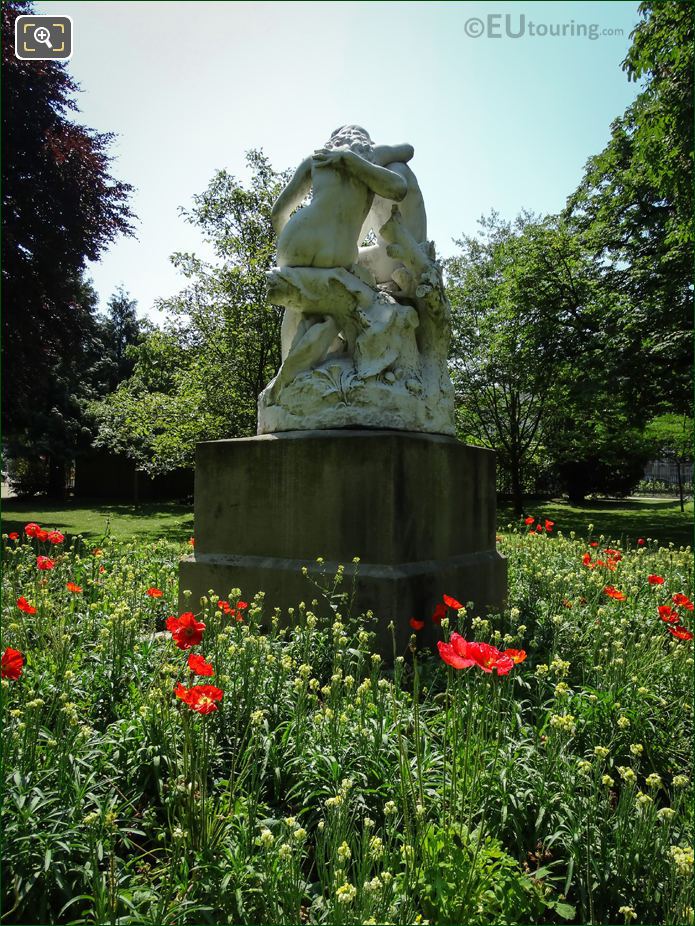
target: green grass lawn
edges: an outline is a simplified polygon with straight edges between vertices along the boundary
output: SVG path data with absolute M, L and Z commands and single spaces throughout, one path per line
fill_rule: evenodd
M 145 502 L 139 504 L 71 499 L 53 503 L 41 498 L 23 500 L 13 499 L 2 500 L 2 532 L 21 531 L 26 522 L 35 521 L 45 527 L 60 529 L 68 535 L 82 534 L 94 540 L 100 538 L 108 531 L 111 536 L 124 539 L 136 536 L 147 539 L 163 538 L 176 541 L 187 540 L 193 533 L 193 506 L 172 502 Z
M 594 533 L 616 540 L 628 540 L 634 543 L 639 537 L 656 539 L 663 544 L 673 543 L 685 546 L 693 544 L 693 500 L 686 502 L 684 512 L 680 512 L 680 504 L 677 498 L 633 498 L 626 499 L 602 500 L 591 500 L 580 506 L 572 506 L 560 499 L 546 500 L 526 499 L 525 511 L 536 516 L 553 520 L 556 524 L 555 530 L 561 530 L 566 534 L 574 530 L 579 537 L 588 534 L 588 525 L 593 524 Z M 500 505 L 498 509 L 498 525 L 502 531 L 514 520 L 511 506 Z
M 185 540 L 193 533 L 193 507 L 173 502 L 150 502 L 138 504 L 82 500 L 51 503 L 43 499 L 9 499 L 3 501 L 2 532 L 20 531 L 28 521 L 36 521 L 43 526 L 59 528 L 69 535 L 80 533 L 92 539 L 100 538 L 108 529 L 112 536 L 122 538 L 137 537 Z M 685 512 L 681 513 L 678 500 L 670 498 L 631 498 L 619 500 L 590 501 L 580 507 L 572 506 L 561 500 L 544 500 L 528 499 L 525 508 L 528 513 L 556 521 L 556 529 L 567 534 L 574 529 L 579 536 L 586 535 L 589 523 L 594 525 L 594 533 L 615 539 L 635 541 L 640 537 L 652 537 L 664 544 L 693 545 L 693 501 L 687 502 Z M 498 525 L 503 532 L 514 519 L 510 506 L 500 505 L 498 511 Z

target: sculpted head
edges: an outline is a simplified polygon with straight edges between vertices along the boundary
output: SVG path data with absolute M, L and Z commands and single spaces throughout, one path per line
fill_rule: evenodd
M 330 138 L 325 147 L 331 149 L 341 147 L 349 147 L 351 150 L 365 158 L 369 158 L 373 151 L 374 145 L 368 133 L 362 126 L 352 124 L 342 126 L 333 131 Z

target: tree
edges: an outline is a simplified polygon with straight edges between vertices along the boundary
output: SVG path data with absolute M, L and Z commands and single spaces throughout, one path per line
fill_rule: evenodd
M 138 346 L 129 348 L 127 352 L 133 363 L 133 373 L 114 392 L 93 403 L 90 409 L 99 425 L 95 445 L 134 460 L 137 469 L 155 475 L 186 466 L 192 466 L 195 444 L 198 440 L 215 439 L 220 436 L 226 423 L 207 406 L 205 392 L 192 372 L 196 351 L 192 348 L 182 348 L 176 332 L 170 329 L 151 331 Z
M 78 88 L 63 64 L 51 61 L 20 61 L 14 55 L 14 22 L 17 15 L 32 12 L 32 5 L 22 0 L 3 2 L 2 163 L 3 220 L 2 253 L 3 306 L 3 426 L 6 434 L 25 444 L 38 416 L 51 416 L 56 392 L 61 392 L 65 383 L 55 378 L 84 354 L 83 341 L 92 337 L 91 329 L 86 331 L 83 272 L 87 260 L 95 261 L 117 234 L 130 233 L 132 215 L 127 204 L 131 187 L 110 176 L 108 150 L 113 136 L 96 132 L 72 120 Z
M 689 414 L 691 408 L 692 328 L 693 174 L 693 8 L 691 3 L 660 3 L 648 1 L 640 5 L 642 20 L 632 34 L 632 44 L 622 65 L 631 80 L 644 79 L 645 87 L 622 117 L 613 122 L 610 141 L 602 152 L 589 160 L 582 183 L 568 201 L 567 215 L 603 266 L 606 287 L 625 295 L 630 305 L 632 329 L 641 332 L 638 352 L 632 354 L 635 369 L 650 385 L 644 393 L 652 411 L 662 405 Z
M 108 383 L 108 392 L 112 391 L 132 374 L 134 362 L 127 349 L 140 343 L 146 327 L 137 317 L 137 302 L 131 299 L 121 285 L 108 301 L 106 315 L 100 319 L 102 334 L 107 354 L 112 366 L 112 370 Z
M 575 367 L 573 371 L 568 368 L 559 377 L 553 396 L 552 410 L 545 422 L 546 451 L 557 479 L 572 504 L 581 505 L 589 495 L 625 497 L 633 491 L 641 479 L 651 451 L 643 433 L 644 413 L 639 406 L 628 406 L 619 392 L 613 393 L 610 375 L 598 375 L 585 380 L 581 367 Z
M 561 219 L 497 230 L 497 238 L 477 251 L 468 242 L 462 265 L 451 264 L 454 273 L 464 270 L 459 294 L 451 297 L 462 311 L 454 364 L 461 397 L 461 421 L 467 431 L 498 450 L 501 467 L 509 473 L 517 511 L 525 472 L 542 451 L 574 503 L 591 492 L 626 493 L 638 482 L 650 450 L 643 427 L 656 412 L 672 407 L 684 413 L 690 409 L 692 286 L 692 79 L 693 17 L 691 5 L 646 3 L 640 6 L 642 18 L 623 66 L 631 79 L 644 79 L 646 85 L 632 106 L 614 123 L 608 147 L 588 162 L 585 175 Z
M 558 367 L 573 350 L 587 286 L 576 242 L 564 226 L 551 218 L 542 220 L 522 213 L 513 224 L 503 221 L 495 213 L 481 221 L 481 237 L 458 240 L 462 253 L 447 263 L 448 291 L 453 311 L 452 376 L 457 392 L 458 415 L 462 436 L 496 449 L 501 470 L 508 476 L 515 512 L 522 513 L 524 485 L 545 438 L 543 423 L 548 418 Z
M 203 194 L 195 196 L 192 209 L 183 212 L 185 219 L 200 228 L 213 246 L 217 261 L 207 263 L 194 255 L 178 253 L 171 258 L 187 279 L 186 287 L 178 296 L 158 303 L 171 317 L 164 330 L 151 334 L 140 346 L 128 351 L 134 362 L 133 375 L 102 403 L 94 407 L 99 421 L 98 445 L 127 453 L 139 467 L 153 474 L 193 465 L 196 442 L 255 434 L 257 396 L 280 366 L 280 310 L 267 302 L 266 273 L 275 263 L 275 236 L 270 219 L 271 208 L 288 176 L 275 172 L 261 151 L 250 151 L 246 158 L 252 175 L 247 186 L 225 171 L 218 171 Z
M 66 467 L 71 460 L 89 449 L 93 436 L 92 424 L 87 414 L 88 405 L 103 393 L 111 368 L 105 356 L 102 333 L 96 317 L 97 295 L 89 281 L 83 279 L 73 282 L 72 310 L 80 335 L 70 347 L 56 355 L 49 375 L 42 373 L 36 384 L 41 393 L 41 397 L 24 427 L 5 436 L 8 457 L 27 461 L 44 476 L 34 485 L 35 490 L 46 490 L 50 496 L 59 497 L 64 494 L 66 482 Z
M 594 315 L 605 322 L 562 378 L 556 407 L 560 414 L 547 430 L 549 448 L 573 501 L 581 501 L 587 493 L 600 490 L 623 495 L 636 485 L 651 451 L 643 426 L 658 411 L 672 408 L 687 415 L 692 408 L 690 386 L 692 359 L 691 333 L 692 307 L 693 11 L 691 4 L 643 2 L 640 6 L 641 19 L 622 67 L 632 80 L 644 79 L 644 88 L 622 117 L 613 122 L 610 141 L 602 152 L 589 160 L 582 183 L 568 201 L 565 218 L 578 237 L 596 269 L 603 306 Z M 567 428 L 567 421 L 580 425 Z
M 567 492 L 573 502 L 581 502 L 590 491 L 622 495 L 639 481 L 648 452 L 642 434 L 646 414 L 642 399 L 646 385 L 640 371 L 633 368 L 632 353 L 639 334 L 632 323 L 628 297 L 607 287 L 601 264 L 568 222 L 555 216 L 539 219 L 522 213 L 512 225 L 493 215 L 482 222 L 482 237 L 461 240 L 462 254 L 448 263 L 449 292 L 453 313 L 452 377 L 457 388 L 458 416 L 462 437 L 496 449 L 501 470 L 507 478 L 516 512 L 521 514 L 525 488 L 541 475 Z

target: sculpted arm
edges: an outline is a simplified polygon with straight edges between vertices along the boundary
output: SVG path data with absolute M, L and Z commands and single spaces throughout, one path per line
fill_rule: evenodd
M 312 158 L 307 158 L 300 164 L 291 180 L 283 190 L 273 206 L 271 213 L 271 220 L 276 233 L 279 234 L 293 211 L 300 205 L 311 189 L 311 172 Z
M 403 178 L 394 172 L 383 167 L 371 163 L 352 151 L 339 149 L 329 150 L 322 149 L 314 154 L 313 163 L 316 168 L 336 167 L 340 166 L 362 182 L 377 195 L 390 200 L 399 201 L 403 200 L 407 192 L 407 183 Z
M 374 163 L 378 165 L 385 166 L 391 163 L 396 162 L 406 163 L 411 160 L 414 155 L 414 149 L 412 145 L 405 143 L 394 146 L 386 145 L 376 146 L 374 150 Z

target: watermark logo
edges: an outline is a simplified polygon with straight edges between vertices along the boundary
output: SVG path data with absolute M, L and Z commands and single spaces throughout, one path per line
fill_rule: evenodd
M 512 14 L 492 13 L 484 17 L 469 17 L 463 24 L 464 32 L 469 38 L 516 39 L 527 37 L 536 38 L 585 38 L 593 41 L 603 36 L 622 36 L 625 30 L 618 28 L 605 28 L 595 23 L 582 23 L 571 20 L 567 22 L 538 22 L 528 19 L 525 14 Z
M 72 18 L 67 16 L 25 15 L 18 15 L 15 21 L 15 55 L 22 60 L 66 60 L 72 56 L 73 38 Z

